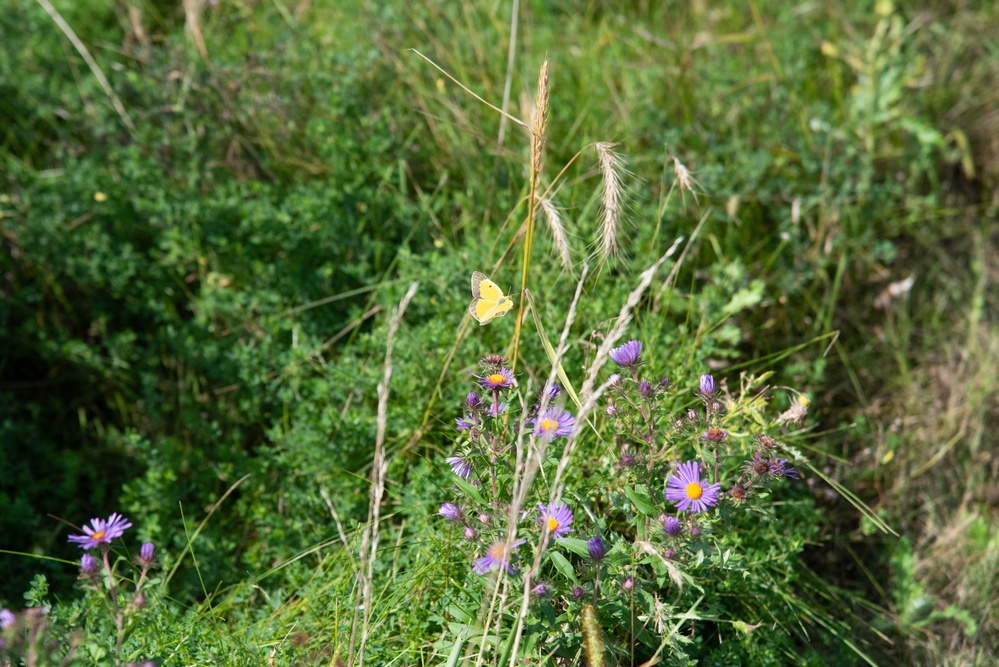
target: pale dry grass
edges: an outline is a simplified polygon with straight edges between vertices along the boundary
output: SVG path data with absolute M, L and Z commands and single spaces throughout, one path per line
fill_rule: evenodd
M 377 408 L 375 450 L 372 465 L 368 517 L 362 537 L 357 574 L 357 594 L 359 598 L 355 605 L 349 648 L 350 664 L 354 664 L 354 651 L 359 611 L 363 609 L 360 644 L 357 654 L 357 664 L 363 664 L 365 647 L 369 634 L 369 624 L 373 605 L 372 584 L 379 538 L 380 510 L 385 488 L 385 475 L 389 464 L 385 452 L 385 435 L 387 427 L 387 412 L 390 380 L 392 373 L 392 355 L 396 334 L 405 312 L 418 287 L 418 283 L 413 282 L 397 307 L 391 312 L 388 329 L 382 381 L 377 386 L 378 403 Z
M 568 238 L 562 218 L 561 212 L 552 200 L 548 198 L 538 197 L 537 200 L 548 224 L 548 229 L 551 234 L 553 245 L 558 255 L 563 270 L 572 273 L 572 260 Z
M 624 171 L 624 164 L 620 157 L 614 150 L 614 144 L 603 142 L 596 142 L 594 146 L 598 159 L 598 165 L 602 178 L 600 195 L 601 203 L 600 223 L 601 229 L 601 256 L 605 260 L 616 256 L 619 250 L 619 239 L 621 219 L 621 208 L 623 204 L 624 191 L 622 178 Z

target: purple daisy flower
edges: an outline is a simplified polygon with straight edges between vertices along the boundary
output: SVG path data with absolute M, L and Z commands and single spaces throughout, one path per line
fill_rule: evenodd
M 6 629 L 11 626 L 16 622 L 16 615 L 8 609 L 4 608 L 0 610 L 0 630 Z
M 446 459 L 446 461 L 451 467 L 454 474 L 464 479 L 471 477 L 473 470 L 472 466 L 460 456 L 453 456 Z
M 555 538 L 561 539 L 574 530 L 570 527 L 573 520 L 573 515 L 565 503 L 560 503 L 557 507 L 553 506 L 547 507 L 539 502 L 538 509 L 541 515 L 539 519 L 548 529 L 550 534 Z
M 709 374 L 703 374 L 700 378 L 700 393 L 706 396 L 710 396 L 714 394 L 716 389 L 713 377 Z
M 534 427 L 534 435 L 549 441 L 557 436 L 566 437 L 570 435 L 575 424 L 575 418 L 568 412 L 558 407 L 549 407 L 544 412 L 533 419 Z
M 681 523 L 678 518 L 674 516 L 667 515 L 662 517 L 662 524 L 665 531 L 670 537 L 676 537 L 680 535 L 683 528 Z
M 706 432 L 702 433 L 701 437 L 706 440 L 714 442 L 722 442 L 727 436 L 727 431 L 717 427 L 711 427 Z
M 510 388 L 514 385 L 514 373 L 510 370 L 505 368 L 501 368 L 489 374 L 481 376 L 476 376 L 480 381 L 484 388 L 492 390 L 496 390 Z
M 508 573 L 513 574 L 513 569 L 509 562 L 509 553 L 505 542 L 495 542 L 489 549 L 485 556 L 474 560 L 473 569 L 475 573 L 482 575 L 491 570 L 496 569 L 505 568 Z M 527 541 L 522 539 L 514 542 L 511 546 L 510 551 L 514 550 Z
M 675 502 L 678 511 L 689 511 L 693 513 L 705 512 L 708 508 L 716 505 L 721 484 L 717 483 L 708 485 L 701 481 L 698 463 L 693 460 L 680 465 L 676 474 L 669 477 L 667 481 L 666 499 Z
M 68 541 L 78 544 L 83 549 L 90 549 L 95 548 L 102 544 L 109 544 L 115 539 L 121 536 L 132 524 L 118 513 L 113 513 L 106 521 L 98 518 L 93 518 L 90 526 L 84 525 L 82 529 L 86 535 L 72 535 L 68 537 Z
M 642 349 L 642 342 L 635 340 L 631 340 L 623 345 L 610 351 L 609 355 L 613 361 L 622 366 L 627 367 L 633 367 L 639 363 Z
M 447 519 L 448 521 L 453 522 L 457 520 L 461 517 L 461 509 L 457 506 L 449 502 L 445 502 L 441 506 L 437 514 Z
M 599 562 L 606 556 L 607 550 L 602 540 L 599 536 L 596 536 L 587 541 L 587 543 L 589 554 L 592 560 Z

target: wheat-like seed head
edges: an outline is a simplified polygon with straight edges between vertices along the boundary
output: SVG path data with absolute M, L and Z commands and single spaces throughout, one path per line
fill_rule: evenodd
M 623 163 L 621 159 L 613 149 L 614 145 L 606 142 L 596 142 L 595 147 L 598 157 L 598 164 L 602 177 L 601 197 L 602 255 L 605 259 L 614 256 L 618 250 L 618 230 L 620 219 L 620 209 L 623 198 L 623 189 L 621 177 L 623 170 Z
M 569 272 L 572 272 L 572 262 L 568 240 L 559 209 L 555 205 L 550 199 L 545 198 L 538 196 L 538 202 L 545 215 L 555 248 L 558 253 L 563 269 Z

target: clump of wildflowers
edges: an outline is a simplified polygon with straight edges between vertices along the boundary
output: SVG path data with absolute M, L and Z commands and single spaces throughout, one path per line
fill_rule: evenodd
M 88 551 L 80 559 L 80 576 L 87 586 L 102 594 L 105 583 L 117 629 L 117 650 L 120 657 L 122 643 L 126 629 L 125 618 L 146 605 L 146 598 L 142 590 L 155 557 L 155 545 L 151 542 L 146 542 L 141 545 L 136 560 L 140 572 L 130 599 L 123 597 L 119 592 L 126 579 L 117 575 L 109 557 L 109 549 L 114 540 L 121 538 L 132 525 L 130 521 L 118 513 L 112 513 L 106 520 L 99 518 L 91 519 L 90 524 L 82 527 L 83 535 L 70 535 L 67 540 Z M 101 560 L 89 552 L 95 549 L 99 550 Z M 102 563 L 105 577 L 99 575 Z
M 460 529 L 459 547 L 467 550 L 473 574 L 496 572 L 522 578 L 524 593 L 533 598 L 551 598 L 552 607 L 591 597 L 595 606 L 628 596 L 628 605 L 644 603 L 646 592 L 655 597 L 663 581 L 677 580 L 677 571 L 714 548 L 729 520 L 721 521 L 714 509 L 725 504 L 730 510 L 766 496 L 751 494 L 754 485 L 798 475 L 787 459 L 778 457 L 779 445 L 769 436 L 746 437 L 744 426 L 736 422 L 740 398 L 721 391 L 713 376 L 707 373 L 677 384 L 693 388 L 694 402 L 665 375 L 646 373 L 648 349 L 633 339 L 609 352 L 617 371 L 603 385 L 603 405 L 590 414 L 604 413 L 611 432 L 599 431 L 607 452 L 601 462 L 573 460 L 589 475 L 618 476 L 617 480 L 597 477 L 598 483 L 622 489 L 624 522 L 617 513 L 621 506 L 598 487 L 579 489 L 563 486 L 564 497 L 587 498 L 586 513 L 575 515 L 566 502 L 541 502 L 515 485 L 526 460 L 541 466 L 538 478 L 551 485 L 565 469 L 545 469 L 553 460 L 550 446 L 556 438 L 590 437 L 575 430 L 581 415 L 568 411 L 564 397 L 576 395 L 553 382 L 545 383 L 531 398 L 518 395 L 518 384 L 505 359 L 496 355 L 481 359 L 476 389 L 463 398 L 458 425 L 457 451 L 446 459 L 454 474 L 479 486 L 476 491 L 461 483 L 451 486 L 455 500 L 441 504 L 437 514 Z M 531 541 L 535 564 L 519 572 L 513 567 L 518 547 Z M 513 529 L 525 536 L 508 544 L 507 531 Z M 614 507 L 614 518 L 599 514 L 598 507 Z M 577 530 L 594 536 L 579 540 Z

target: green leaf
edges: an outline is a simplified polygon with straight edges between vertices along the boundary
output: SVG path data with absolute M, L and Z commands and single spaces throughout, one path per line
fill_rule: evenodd
M 573 538 L 563 538 L 557 542 L 567 547 L 571 551 L 583 557 L 589 557 L 589 549 L 586 541 L 581 539 Z
M 655 504 L 647 490 L 643 488 L 637 488 L 625 487 L 625 493 L 641 514 L 657 519 L 662 510 Z
M 478 489 L 466 480 L 459 477 L 455 477 L 455 484 L 470 497 L 478 503 L 483 504 L 487 503 L 480 493 Z
M 565 557 L 560 553 L 554 550 L 549 552 L 552 561 L 556 569 L 568 580 L 575 585 L 577 581 L 573 567 Z

